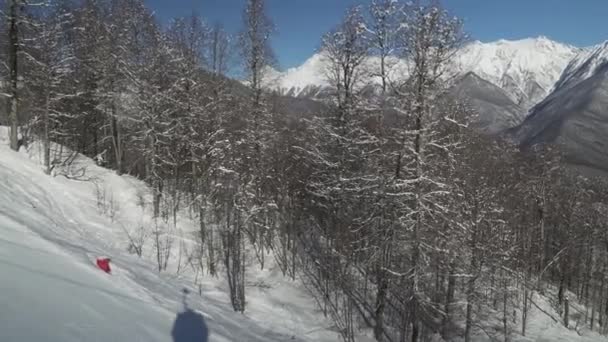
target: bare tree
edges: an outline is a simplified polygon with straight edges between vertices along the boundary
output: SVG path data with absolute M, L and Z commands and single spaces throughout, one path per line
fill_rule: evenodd
M 339 120 L 345 122 L 349 119 L 345 117 L 348 113 L 356 104 L 356 96 L 358 91 L 362 89 L 362 84 L 365 80 L 362 75 L 364 71 L 360 66 L 368 56 L 370 47 L 365 28 L 365 24 L 360 7 L 353 7 L 347 13 L 341 24 L 323 37 L 321 51 L 327 61 L 327 68 L 326 72 L 328 80 L 335 88 L 335 96 L 337 105 L 339 109 Z
M 379 60 L 379 72 L 376 74 L 381 78 L 382 92 L 384 93 L 388 90 L 389 82 L 389 72 L 393 63 L 390 58 L 395 57 L 399 54 L 399 37 L 401 29 L 400 10 L 401 5 L 395 0 L 373 0 L 370 6 L 370 24 L 368 30 L 371 36 L 370 40 L 374 51 L 378 54 Z

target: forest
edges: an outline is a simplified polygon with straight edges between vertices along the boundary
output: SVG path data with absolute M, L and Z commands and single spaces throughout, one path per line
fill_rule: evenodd
M 44 171 L 51 177 L 79 178 L 78 174 L 63 172 L 77 153 L 93 158 L 99 165 L 144 180 L 150 188 L 155 219 L 174 223 L 179 212 L 187 210 L 199 221 L 197 267 L 209 277 L 225 277 L 234 311 L 246 312 L 246 273 L 265 268 L 272 257 L 287 278 L 303 278 L 322 312 L 334 322 L 345 342 L 354 342 L 359 328 L 371 328 L 376 341 L 426 341 L 438 333 L 446 340 L 461 336 L 468 342 L 488 317 L 500 317 L 499 327 L 486 333 L 492 340 L 509 341 L 513 331 L 526 335 L 527 312 L 536 305 L 534 293 L 547 295 L 561 317 L 552 318 L 571 328 L 569 302 L 575 298 L 587 307 L 576 323 L 608 335 L 608 186 L 603 178 L 590 176 L 565 162 L 558 146 L 540 145 L 522 151 L 505 136 L 489 136 L 475 130 L 476 113 L 464 98 L 453 97 L 448 69 L 455 50 L 468 40 L 464 24 L 435 1 L 373 0 L 369 6 L 353 7 L 334 28 L 318 40 L 327 63 L 326 77 L 333 89 L 323 101 L 293 98 L 265 86 L 269 66 L 277 65 L 270 43 L 276 30 L 262 0 L 246 0 L 240 34 L 230 34 L 220 25 L 207 24 L 203 13 L 174 19 L 163 25 L 142 0 L 0 0 L 0 125 L 10 126 L 12 149 L 40 140 L 44 151 Z M 165 271 L 168 260 L 162 226 L 157 225 L 154 234 L 159 273 Z M 395 56 L 408 61 L 407 73 L 396 78 L 390 71 Z M 141 244 L 133 241 L 132 249 L 141 255 Z

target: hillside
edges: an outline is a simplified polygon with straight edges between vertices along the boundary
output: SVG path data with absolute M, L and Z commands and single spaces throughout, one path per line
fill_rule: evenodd
M 570 63 L 548 97 L 532 109 L 531 113 L 522 124 L 513 130 L 514 135 L 520 144 L 525 148 L 542 143 L 557 143 L 565 151 L 567 160 L 572 164 L 604 171 L 608 170 L 608 157 L 605 152 L 608 145 L 605 132 L 608 128 L 608 117 L 606 110 L 608 103 L 608 43 L 604 43 L 582 53 Z
M 53 177 L 44 175 L 38 163 L 35 144 L 27 154 L 23 149 L 18 153 L 9 150 L 4 139 L 0 140 L 0 265 L 1 283 L 0 340 L 4 342 L 43 341 L 57 342 L 96 341 L 171 341 L 171 332 L 177 314 L 183 311 L 182 288 L 188 288 L 191 293 L 186 299 L 188 307 L 203 315 L 212 341 L 337 341 L 337 335 L 327 329 L 331 327 L 316 308 L 313 300 L 297 283 L 282 277 L 274 268 L 262 271 L 254 268 L 248 280 L 248 309 L 244 315 L 236 313 L 231 308 L 224 280 L 205 276 L 203 281 L 182 261 L 181 270 L 177 270 L 178 257 L 170 259 L 170 268 L 161 274 L 157 271 L 151 246 L 146 244 L 142 258 L 127 253 L 128 240 L 123 229 L 132 229 L 148 220 L 136 203 L 137 194 L 145 190 L 144 184 L 130 177 L 120 177 L 109 171 L 98 167 L 89 159 L 79 156 L 72 170 L 78 170 L 79 180 L 70 180 L 60 175 Z M 105 187 L 115 209 L 114 220 L 99 212 L 95 185 Z M 183 218 L 174 241 L 175 254 L 183 253 L 184 244 L 192 243 L 188 230 L 187 218 Z M 108 276 L 94 266 L 95 256 L 111 255 L 113 274 Z
M 468 102 L 479 115 L 477 119 L 474 123 L 476 129 L 487 134 L 497 134 L 505 130 L 515 126 L 522 122 L 524 118 L 524 109 L 515 103 L 509 97 L 507 93 L 500 88 L 481 78 L 471 71 L 457 80 L 451 89 L 451 93 L 454 97 Z
M 0 140 L 0 270 L 3 275 L 0 290 L 3 294 L 0 327 L 2 341 L 12 342 L 44 340 L 54 342 L 143 340 L 148 341 L 171 341 L 171 334 L 177 315 L 185 310 L 184 303 L 204 319 L 204 323 L 187 329 L 208 329 L 210 341 L 336 341 L 340 340 L 309 295 L 302 289 L 300 280 L 294 282 L 283 277 L 274 267 L 262 271 L 253 266 L 248 275 L 248 310 L 244 316 L 231 310 L 223 277 L 215 278 L 196 274 L 186 265 L 179 266 L 181 254 L 194 244 L 189 231 L 197 228 L 186 216 L 178 218 L 180 228 L 175 233 L 175 246 L 179 245 L 167 271 L 159 273 L 154 262 L 154 252 L 150 241 L 145 247 L 142 258 L 127 253 L 128 239 L 125 233 L 138 225 L 152 224 L 138 203 L 138 197 L 148 190 L 144 184 L 129 176 L 116 176 L 113 172 L 96 166 L 92 160 L 79 156 L 70 168 L 52 177 L 42 174 L 36 144 L 31 145 L 28 151 L 13 152 L 7 148 L 5 138 Z M 585 330 L 574 333 L 555 321 L 559 314 L 553 311 L 548 298 L 536 295 L 535 300 L 543 311 L 531 308 L 527 338 L 512 332 L 514 341 L 606 341 Z M 500 333 L 499 313 L 489 310 L 479 324 L 486 330 L 477 332 L 475 341 L 488 341 L 491 335 Z M 96 256 L 111 255 L 113 274 L 107 275 L 92 265 Z M 99 187 L 106 190 L 105 208 L 114 207 L 112 211 L 100 213 Z M 362 329 L 356 341 L 368 341 L 369 330 Z M 190 289 L 188 296 L 182 294 L 183 288 Z

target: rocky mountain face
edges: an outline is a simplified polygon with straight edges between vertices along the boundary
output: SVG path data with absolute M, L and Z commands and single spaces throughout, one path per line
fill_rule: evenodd
M 451 87 L 450 92 L 455 97 L 468 100 L 468 104 L 480 115 L 473 122 L 476 129 L 488 134 L 495 135 L 517 125 L 522 122 L 524 118 L 525 110 L 513 101 L 509 95 L 504 90 L 488 81 L 483 79 L 473 72 L 469 72 L 455 81 L 454 85 Z
M 540 103 L 533 108 L 530 113 L 522 123 L 511 131 L 512 136 L 524 147 L 528 147 L 541 143 L 556 143 L 564 150 L 567 159 L 570 163 L 588 168 L 608 171 L 608 41 L 582 52 L 571 61 L 555 85 L 551 93 Z

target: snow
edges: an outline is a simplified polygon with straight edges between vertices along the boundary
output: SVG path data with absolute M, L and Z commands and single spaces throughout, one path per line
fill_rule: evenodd
M 194 272 L 184 267 L 177 275 L 174 259 L 168 271 L 159 273 L 152 261 L 152 251 L 149 247 L 142 258 L 126 253 L 127 240 L 123 230 L 148 222 L 137 203 L 137 197 L 148 188 L 133 177 L 121 176 L 97 166 L 92 160 L 79 156 L 76 169 L 86 168 L 86 179 L 71 180 L 59 174 L 55 177 L 45 175 L 40 166 L 36 143 L 27 151 L 13 152 L 6 145 L 7 127 L 0 127 L 0 273 L 2 277 L 0 284 L 0 342 L 42 341 L 57 342 L 104 341 L 173 341 L 171 334 L 177 315 L 184 312 L 191 318 L 182 334 L 201 334 L 208 328 L 210 341 L 338 341 L 338 335 L 330 329 L 332 325 L 317 309 L 314 301 L 303 288 L 300 280 L 292 281 L 283 277 L 273 265 L 262 271 L 252 265 L 248 277 L 248 307 L 245 314 L 234 313 L 230 305 L 225 280 L 205 275 L 199 289 L 193 285 Z M 114 222 L 97 210 L 96 184 L 112 193 L 116 208 Z M 95 256 L 107 255 L 112 258 L 112 275 L 107 275 L 94 265 Z M 179 224 L 184 230 L 174 232 L 186 246 L 191 241 L 187 217 L 181 217 Z M 182 288 L 191 289 L 185 301 L 192 311 L 184 311 Z M 206 326 L 196 319 L 202 316 Z
M 328 86 L 326 74 L 326 63 L 325 58 L 322 53 L 316 53 L 305 61 L 303 64 L 297 67 L 291 68 L 283 72 L 277 71 L 271 68 L 267 78 L 270 79 L 269 86 L 277 86 L 282 89 L 287 90 L 293 89 L 295 93 L 299 93 L 309 86 Z
M 575 47 L 559 43 L 542 36 L 537 38 L 531 38 L 513 41 L 503 40 L 487 43 L 476 41 L 465 45 L 456 55 L 454 61 L 454 76 L 466 74 L 472 72 L 506 91 L 514 102 L 526 109 L 541 101 L 549 92 L 568 64 L 581 50 Z M 268 87 L 282 91 L 297 96 L 310 87 L 327 87 L 327 83 L 325 74 L 326 64 L 323 58 L 323 53 L 316 53 L 300 66 L 280 72 L 270 68 Z M 406 62 L 402 61 L 392 60 L 392 66 L 393 80 L 407 72 Z M 377 61 L 377 57 L 370 57 L 366 63 L 369 67 Z
M 2 310 L 0 314 L 0 335 L 3 341 L 128 341 L 169 341 L 173 314 L 156 303 L 150 297 L 142 295 L 134 295 L 120 284 L 124 280 L 121 275 L 110 277 L 102 274 L 82 260 L 77 260 L 62 249 L 44 239 L 27 228 L 27 224 L 34 222 L 31 217 L 21 224 L 19 217 L 27 213 L 17 211 L 14 217 L 0 216 L 0 226 L 2 226 L 2 237 L 0 241 L 0 270 L 3 276 L 0 288 Z M 4 204 L 11 193 L 2 191 L 2 201 Z M 41 224 L 50 224 L 40 217 L 35 219 Z
M 588 342 L 602 342 L 608 340 L 605 336 L 601 336 L 595 332 L 592 332 L 586 329 L 581 329 L 573 330 L 576 323 L 571 321 L 571 329 L 567 329 L 563 326 L 559 314 L 553 308 L 547 297 L 541 296 L 535 293 L 532 299 L 536 305 L 532 305 L 529 310 L 529 320 L 526 327 L 526 336 L 518 336 L 514 342 L 567 342 L 571 341 Z M 575 305 L 571 305 L 571 310 L 574 310 Z M 574 317 L 574 311 L 570 316 Z M 556 293 L 551 294 L 556 296 Z

